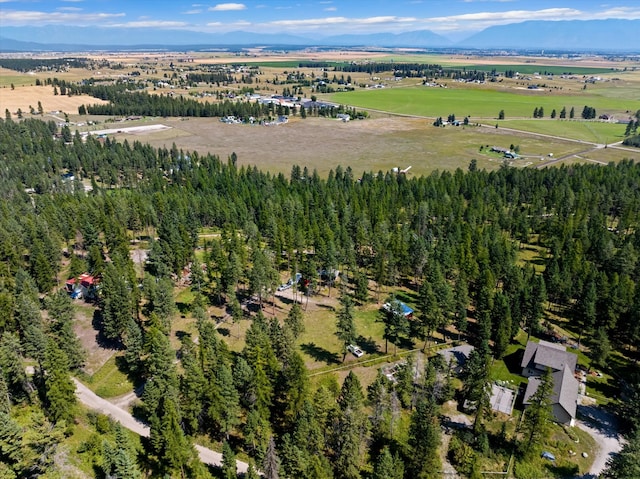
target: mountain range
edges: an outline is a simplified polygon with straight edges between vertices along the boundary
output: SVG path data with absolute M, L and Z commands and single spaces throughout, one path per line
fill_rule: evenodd
M 15 27 L 4 26 L 0 34 L 0 51 L 68 51 L 164 49 L 192 49 L 199 50 L 218 47 L 263 46 L 373 47 L 390 48 L 441 48 L 579 51 L 601 51 L 640 52 L 638 37 L 640 30 L 640 20 L 607 19 L 584 21 L 530 21 L 490 27 L 467 38 L 457 42 L 428 30 L 424 30 L 401 33 L 349 34 L 319 37 L 283 34 L 266 34 L 238 31 L 220 34 L 181 30 L 82 27 L 56 26 L 51 25 Z

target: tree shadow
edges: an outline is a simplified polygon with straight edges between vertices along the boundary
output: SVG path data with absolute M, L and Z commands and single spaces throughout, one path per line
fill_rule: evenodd
M 566 465 L 546 464 L 544 467 L 550 471 L 552 477 L 576 477 L 579 472 L 579 467 L 575 464 Z
M 376 342 L 371 337 L 367 338 L 361 335 L 357 339 L 357 344 L 365 353 L 370 354 L 374 354 L 379 352 L 378 346 Z
M 181 315 L 184 316 L 191 311 L 191 304 L 182 302 L 175 302 L 176 306 Z
M 521 364 L 524 352 L 520 348 L 514 352 L 510 354 L 503 357 L 503 360 L 507 368 L 510 373 L 518 375 L 522 373 L 522 369 Z
M 337 353 L 333 353 L 323 348 L 318 346 L 314 343 L 310 342 L 301 345 L 301 349 L 306 353 L 313 357 L 315 360 L 324 362 L 328 364 L 341 364 L 340 358 Z
M 129 366 L 126 361 L 125 357 L 121 356 L 116 356 L 115 359 L 116 366 L 120 372 L 127 375 L 127 377 L 131 382 L 134 386 L 134 391 L 137 397 L 140 398 L 144 390 L 144 386 L 145 382 L 136 371 L 130 370 Z
M 229 328 L 223 327 L 219 327 L 221 328 L 217 328 L 217 331 L 221 336 L 230 337 L 231 333 Z
M 602 434 L 608 437 L 615 438 L 619 437 L 618 427 L 619 425 L 618 421 L 615 415 L 596 406 L 578 406 L 578 414 L 580 419 L 588 423 L 592 427 L 597 430 Z
M 101 310 L 97 309 L 93 312 L 92 322 L 92 326 L 96 333 L 96 341 L 98 345 L 102 348 L 106 349 L 119 350 L 123 349 L 123 344 L 119 341 L 110 339 L 105 336 L 103 330 L 104 325 L 103 318 Z
M 185 340 L 189 340 L 192 336 L 192 334 L 188 332 L 180 330 L 177 330 L 175 334 L 178 339 L 181 343 L 185 341 Z

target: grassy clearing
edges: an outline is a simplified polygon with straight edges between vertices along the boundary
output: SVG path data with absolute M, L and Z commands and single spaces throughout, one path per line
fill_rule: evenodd
M 513 120 L 499 121 L 498 124 L 502 127 L 512 128 L 530 132 L 575 139 L 590 142 L 608 144 L 624 140 L 624 135 L 625 125 L 592 121 L 578 121 L 550 120 Z
M 537 478 L 541 479 L 549 477 L 573 477 L 587 472 L 593 461 L 593 454 L 596 448 L 594 439 L 588 434 L 578 428 L 565 428 L 554 423 L 551 427 L 551 436 L 541 450 L 551 452 L 557 460 L 552 462 L 539 456 L 530 457 L 516 462 L 515 467 L 515 476 L 519 478 Z M 586 451 L 588 458 L 581 457 Z
M 106 399 L 120 396 L 128 393 L 132 391 L 134 387 L 133 383 L 129 379 L 126 374 L 120 371 L 118 364 L 118 359 L 120 356 L 115 355 L 110 358 L 96 373 L 89 377 L 88 383 L 88 387 L 99 396 Z
M 520 331 L 513 342 L 509 345 L 503 358 L 499 360 L 494 360 L 491 369 L 491 379 L 508 382 L 512 384 L 516 387 L 526 384 L 527 380 L 521 374 L 522 370 L 520 363 L 522 356 L 522 352 L 526 346 L 527 336 L 524 331 Z
M 498 72 L 504 72 L 507 70 L 512 70 L 522 74 L 530 75 L 534 74 L 547 75 L 593 75 L 619 72 L 619 70 L 612 68 L 583 67 L 555 65 L 533 64 L 502 64 L 497 63 L 493 64 L 479 64 L 459 65 L 469 70 L 490 71 L 495 70 Z
M 604 97 L 591 94 L 588 90 L 575 95 L 557 95 L 545 90 L 539 91 L 525 90 L 521 93 L 499 91 L 483 88 L 473 88 L 466 86 L 452 87 L 446 89 L 425 87 L 407 88 L 390 88 L 336 93 L 330 96 L 331 100 L 338 103 L 402 114 L 415 115 L 430 117 L 446 116 L 453 113 L 460 117 L 469 116 L 472 120 L 480 118 L 497 118 L 499 111 L 504 110 L 507 118 L 531 118 L 534 108 L 543 107 L 549 114 L 554 108 L 559 112 L 564 106 L 569 111 L 573 106 L 579 115 L 585 105 L 593 106 L 597 111 L 618 112 L 635 111 L 640 108 L 640 101 L 633 99 L 628 100 Z

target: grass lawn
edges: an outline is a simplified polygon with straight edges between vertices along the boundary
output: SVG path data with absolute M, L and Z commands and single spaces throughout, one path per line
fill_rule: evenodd
M 586 104 L 599 111 L 616 112 L 637 111 L 640 107 L 640 100 L 625 100 L 594 95 L 587 91 L 576 95 L 562 95 L 552 94 L 547 91 L 529 91 L 518 93 L 466 87 L 432 88 L 419 86 L 410 88 L 388 88 L 335 93 L 328 98 L 333 101 L 362 108 L 367 108 L 395 113 L 431 117 L 446 117 L 452 113 L 461 119 L 468 115 L 473 122 L 479 118 L 496 119 L 500 110 L 504 110 L 506 118 L 531 118 L 534 108 L 543 107 L 548 115 L 554 108 L 559 113 L 564 106 L 569 111 L 573 106 L 578 116 Z
M 592 121 L 580 121 L 562 120 L 541 119 L 537 120 L 507 120 L 497 122 L 501 127 L 512 128 L 525 131 L 568 138 L 596 143 L 609 144 L 624 140 L 625 125 Z
M 522 352 L 526 346 L 527 335 L 524 331 L 520 331 L 513 342 L 508 346 L 504 358 L 499 360 L 495 359 L 491 367 L 491 379 L 508 382 L 517 387 L 521 385 L 526 384 L 527 380 L 521 374 L 522 369 L 520 363 L 522 356 Z
M 94 374 L 86 382 L 89 388 L 99 396 L 106 399 L 120 396 L 129 393 L 134 389 L 134 385 L 124 373 L 119 370 L 118 363 L 118 359 L 122 356 L 114 355 Z
M 549 438 L 540 450 L 552 453 L 557 460 L 552 462 L 537 455 L 525 459 L 517 460 L 515 466 L 515 476 L 519 478 L 536 479 L 545 479 L 549 477 L 573 477 L 587 472 L 593 460 L 594 451 L 596 447 L 594 439 L 587 433 L 577 428 L 565 428 L 553 423 Z M 584 451 L 587 455 L 586 459 L 581 455 Z

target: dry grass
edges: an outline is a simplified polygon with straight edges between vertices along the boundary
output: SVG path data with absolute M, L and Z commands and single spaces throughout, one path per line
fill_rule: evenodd
M 148 141 L 152 146 L 170 148 L 174 142 L 182 150 L 216 154 L 224 161 L 235 151 L 240 166 L 253 166 L 273 172 L 280 172 L 288 176 L 293 165 L 307 166 L 311 172 L 315 168 L 321 176 L 340 165 L 351 167 L 356 177 L 365 172 L 387 171 L 395 167 L 412 166 L 410 175 L 423 175 L 438 170 L 466 169 L 473 158 L 477 159 L 478 167 L 492 170 L 500 167 L 503 158 L 479 152 L 480 145 L 496 145 L 509 147 L 511 143 L 520 145 L 521 154 L 539 156 L 529 161 L 536 162 L 550 151 L 557 157 L 583 150 L 584 146 L 577 143 L 548 139 L 522 133 L 509 132 L 503 129 L 467 127 L 434 128 L 430 120 L 377 114 L 368 120 L 345 122 L 321 118 L 293 119 L 287 124 L 274 127 L 223 124 L 215 119 L 193 118 L 183 120 L 178 118 L 148 119 L 146 123 L 162 123 L 172 128 L 142 136 L 114 135 L 119 139 Z M 528 161 L 514 162 L 514 166 L 524 166 Z
M 16 115 L 17 109 L 22 109 L 24 117 L 29 117 L 30 105 L 37 110 L 38 102 L 42 102 L 41 103 L 45 113 L 43 120 L 48 120 L 52 118 L 48 113 L 54 111 L 65 112 L 69 114 L 77 114 L 79 106 L 83 104 L 92 104 L 107 103 L 107 102 L 85 95 L 76 96 L 54 95 L 52 86 L 17 86 L 17 83 L 14 90 L 7 86 L 0 88 L 0 109 L 3 113 L 7 109 L 14 115 Z

